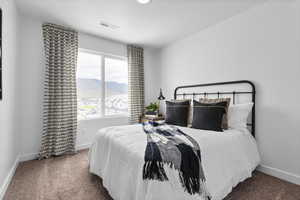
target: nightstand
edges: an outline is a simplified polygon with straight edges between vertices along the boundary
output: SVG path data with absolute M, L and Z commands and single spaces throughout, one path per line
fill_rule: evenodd
M 158 121 L 165 120 L 164 116 L 149 117 L 147 116 L 141 116 L 140 121 L 140 123 L 151 121 Z

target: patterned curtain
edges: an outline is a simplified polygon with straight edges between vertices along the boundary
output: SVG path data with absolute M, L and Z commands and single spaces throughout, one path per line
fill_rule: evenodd
M 133 46 L 128 44 L 127 48 L 128 62 L 128 74 L 129 82 L 128 80 L 129 86 L 128 92 L 129 94 L 129 103 L 130 123 L 138 123 L 141 115 L 143 114 L 144 106 L 144 61 L 143 48 Z
M 39 157 L 41 159 L 64 154 L 75 153 L 76 134 L 77 126 L 77 105 L 76 82 L 76 72 L 78 48 L 78 34 L 73 30 L 68 29 L 64 27 L 52 24 L 42 24 L 46 62 L 46 68 L 44 86 L 45 90 L 44 97 L 43 126 L 43 131 L 41 148 Z

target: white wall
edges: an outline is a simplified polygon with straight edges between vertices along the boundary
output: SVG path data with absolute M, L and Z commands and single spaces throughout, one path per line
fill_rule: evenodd
M 19 93 L 21 97 L 19 100 L 20 104 L 19 105 L 20 120 L 19 125 L 19 132 L 21 136 L 21 154 L 35 153 L 39 150 L 42 132 L 42 112 L 43 90 L 43 82 L 45 65 L 44 64 L 44 53 L 41 28 L 41 23 L 21 16 L 20 19 L 20 42 L 19 46 L 20 50 L 19 65 L 18 72 L 19 70 L 19 78 L 20 84 L 19 89 Z
M 7 182 L 12 169 L 19 153 L 18 143 L 19 135 L 16 130 L 17 123 L 16 108 L 17 101 L 16 100 L 16 84 L 17 80 L 16 75 L 17 69 L 17 39 L 16 35 L 17 31 L 17 17 L 16 8 L 13 1 L 9 0 L 0 0 L 0 7 L 2 8 L 3 16 L 3 36 L 2 34 L 3 41 L 2 45 L 3 57 L 2 63 L 3 71 L 2 69 L 3 83 L 3 99 L 0 103 L 0 198 L 1 200 Z
M 22 154 L 26 155 L 25 159 L 34 156 L 39 151 L 42 131 L 42 111 L 44 68 L 45 70 L 43 42 L 41 29 L 42 25 L 42 21 L 22 14 L 21 19 L 20 35 L 21 39 L 20 48 L 21 53 L 20 56 L 21 64 L 19 69 L 21 82 L 20 87 L 20 92 L 22 97 L 20 109 L 21 114 L 20 131 L 22 135 Z M 108 117 L 108 118 L 80 121 L 78 126 L 77 145 L 79 148 L 87 146 L 92 140 L 97 130 L 103 127 L 127 124 L 129 120 L 125 117 L 112 118 Z M 126 45 L 121 43 L 112 41 L 82 33 L 79 33 L 79 46 L 80 48 L 93 50 L 119 56 L 127 57 L 126 49 Z M 151 49 L 145 48 L 146 96 L 146 101 L 151 101 L 152 97 L 147 94 L 152 95 L 154 88 L 158 88 L 158 82 L 151 83 L 153 88 L 146 85 L 153 79 L 147 76 L 153 76 L 151 60 L 155 51 Z
M 112 55 L 125 57 L 127 56 L 126 45 L 121 43 L 94 36 L 82 33 L 80 33 L 79 36 L 79 48 L 80 48 L 101 52 L 108 54 L 112 54 Z
M 159 97 L 160 76 L 160 50 L 155 48 L 143 48 L 145 49 L 144 54 L 144 60 L 145 86 L 145 105 L 149 104 L 151 102 L 157 101 L 158 95 Z
M 262 159 L 262 164 L 269 169 L 273 168 L 287 172 L 285 175 L 298 176 L 297 180 L 300 185 L 300 142 L 299 119 L 300 106 L 299 102 L 300 94 L 300 81 L 299 77 L 300 71 L 300 5 L 299 0 L 293 1 L 276 1 L 263 4 L 195 34 L 172 44 L 162 50 L 161 59 L 161 84 L 164 89 L 168 88 L 167 97 L 172 98 L 173 89 L 178 85 L 246 79 L 253 80 L 257 87 L 257 139 Z

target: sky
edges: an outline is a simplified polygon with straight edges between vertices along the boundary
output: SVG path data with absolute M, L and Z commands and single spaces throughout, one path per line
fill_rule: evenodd
M 101 55 L 94 54 L 83 52 L 79 52 L 78 57 L 77 74 L 77 78 L 94 79 L 102 80 L 101 79 Z M 127 84 L 128 82 L 128 69 L 126 61 L 117 59 L 109 58 L 105 58 L 105 77 L 106 81 L 112 81 L 120 83 L 124 83 Z

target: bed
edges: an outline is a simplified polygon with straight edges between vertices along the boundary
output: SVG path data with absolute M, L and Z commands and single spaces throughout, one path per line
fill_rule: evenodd
M 169 181 L 143 180 L 143 170 L 145 149 L 147 144 L 147 137 L 140 123 L 135 125 L 119 126 L 110 127 L 99 130 L 91 147 L 89 153 L 90 172 L 102 178 L 103 184 L 114 200 L 158 200 L 162 199 L 179 200 L 198 200 L 202 199 L 198 194 L 192 195 L 184 191 L 175 170 L 171 168 L 165 168 Z M 226 197 L 237 184 L 250 177 L 260 161 L 259 154 L 254 136 L 255 132 L 255 107 L 253 107 L 250 119 L 249 128 L 231 129 L 226 130 L 220 134 L 220 132 L 183 127 L 177 127 L 182 131 L 196 140 L 201 148 L 202 161 L 202 165 L 206 178 L 206 186 L 213 200 L 220 200 Z M 182 86 L 175 89 L 174 98 L 191 96 L 191 99 L 201 95 L 205 96 L 210 95 L 232 95 L 233 103 L 236 103 L 238 95 L 250 95 L 250 100 L 255 103 L 255 87 L 250 81 L 232 81 L 234 82 L 213 83 L 196 85 Z M 234 90 L 231 92 L 226 91 L 208 92 L 194 92 L 178 93 L 183 89 L 199 88 L 225 85 L 246 85 L 250 86 L 250 90 Z

